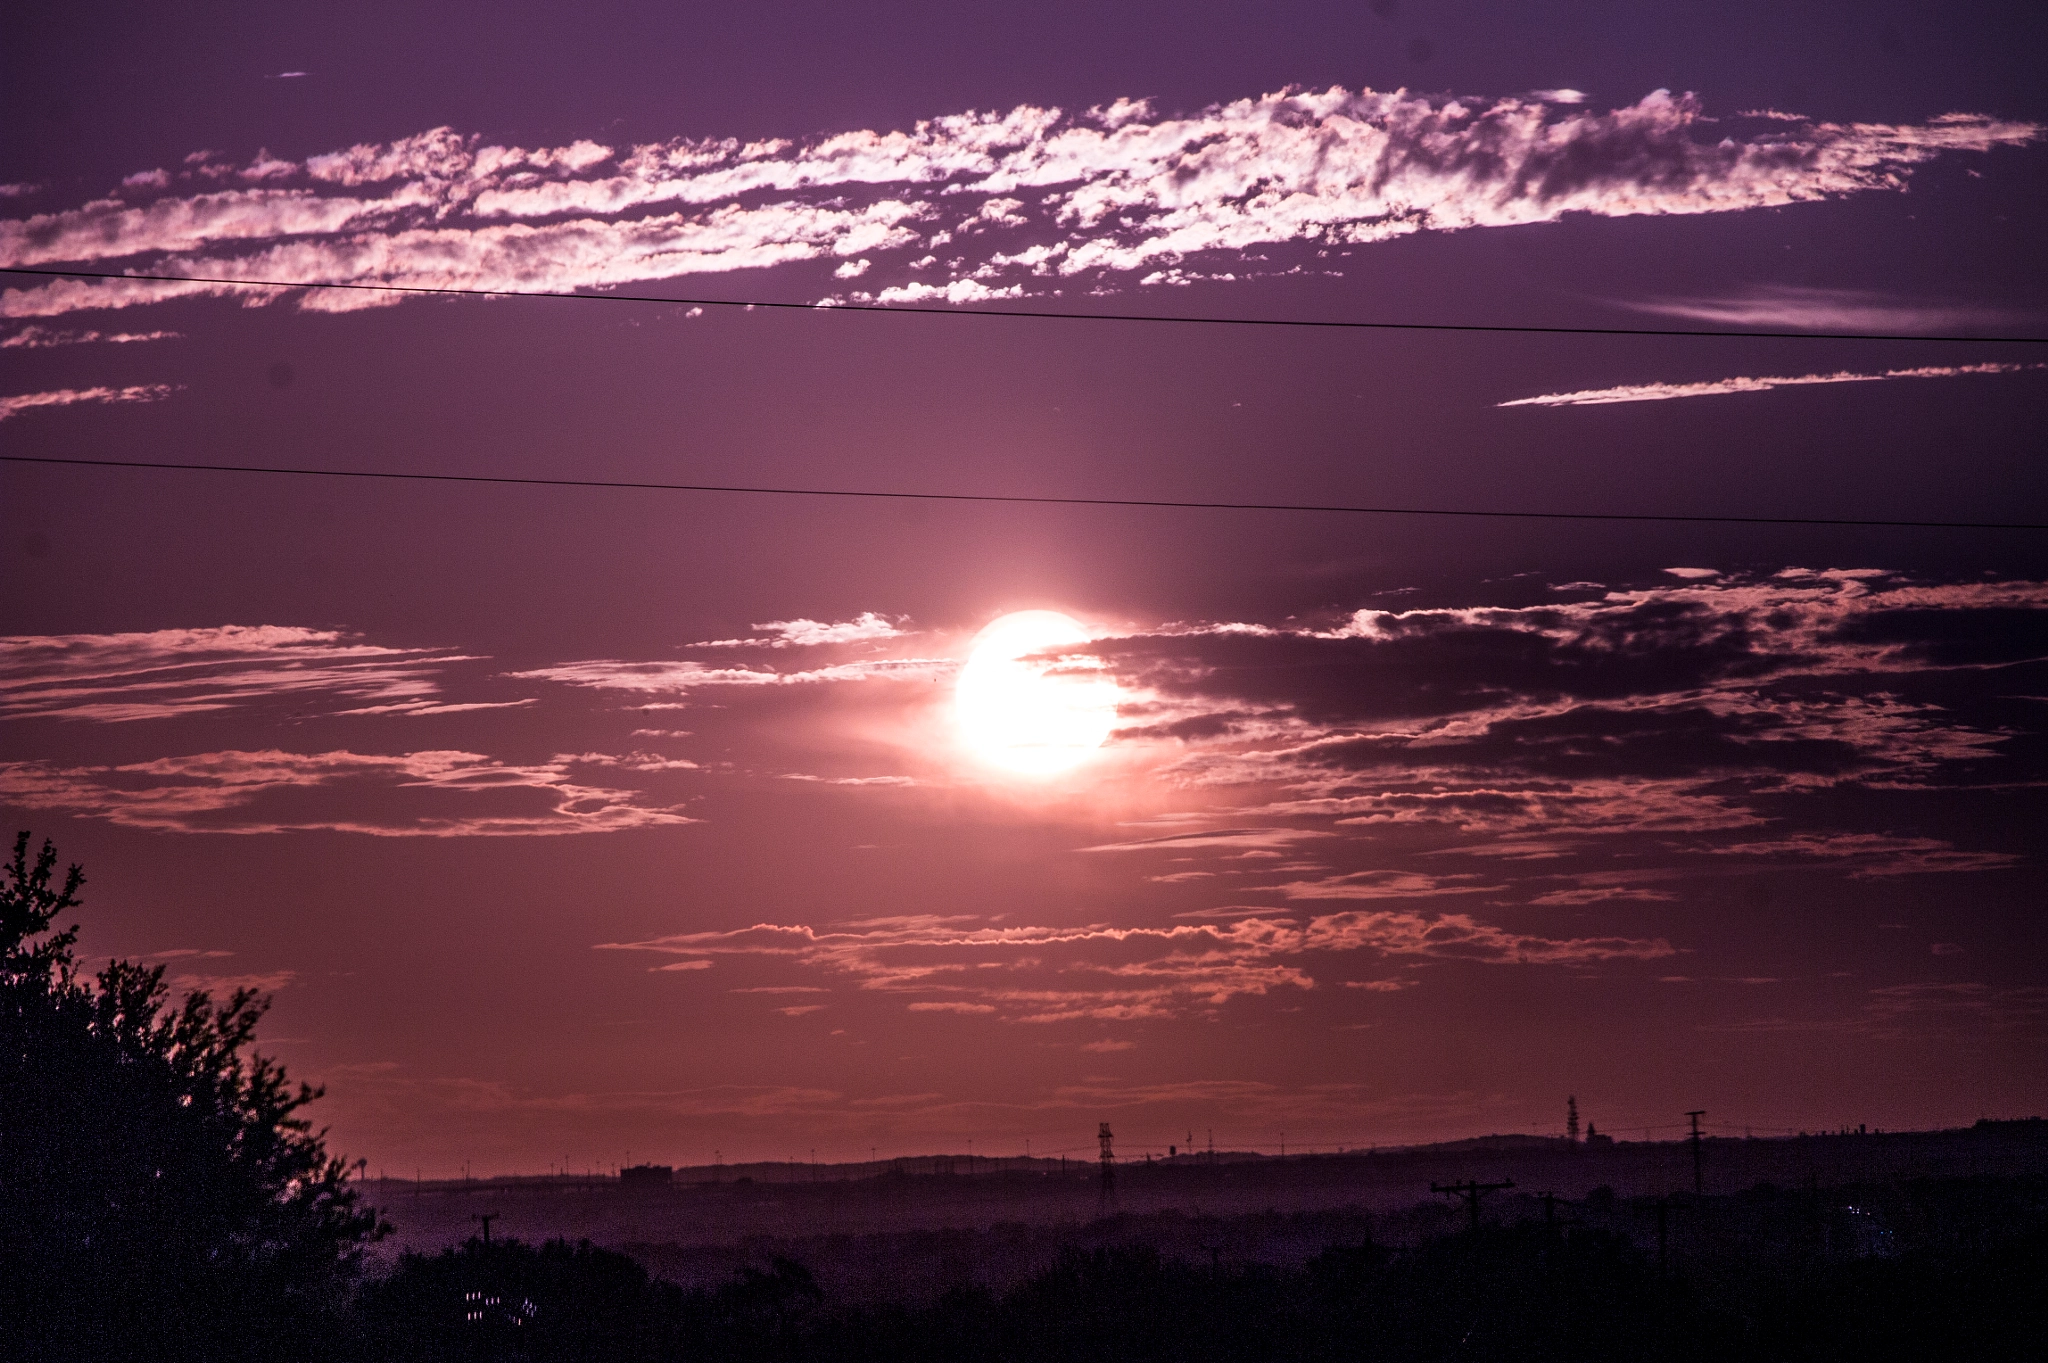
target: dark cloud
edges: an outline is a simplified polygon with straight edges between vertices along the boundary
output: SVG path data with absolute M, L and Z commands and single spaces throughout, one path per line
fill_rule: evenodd
M 1846 644 L 1894 647 L 1912 667 L 1971 667 L 2048 659 L 2048 610 L 2009 607 L 1963 610 L 1918 607 L 1898 610 L 1877 610 L 1846 620 L 1835 636 Z

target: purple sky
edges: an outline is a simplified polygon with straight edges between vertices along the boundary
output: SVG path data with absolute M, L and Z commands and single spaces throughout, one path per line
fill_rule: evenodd
M 2048 534 L 1500 521 L 723 496 L 110 470 L 0 465 L 0 803 L 90 872 L 86 951 L 165 961 L 175 983 L 274 990 L 266 1046 L 327 1090 L 334 1145 L 395 1173 L 661 1160 L 1080 1148 L 1105 1118 L 1131 1146 L 1370 1144 L 1560 1126 L 1566 1093 L 1603 1129 L 1669 1125 L 1693 1107 L 1736 1129 L 1941 1123 L 2044 1109 L 2048 975 L 2039 838 L 2048 758 Z M 0 265 L 123 273 L 1186 315 L 2047 336 L 2044 20 L 2011 8 L 1379 4 L 1347 6 L 730 7 L 727 13 L 360 5 L 332 18 L 87 6 L 28 18 L 0 56 Z M 2042 520 L 2047 347 L 1926 341 L 1648 339 L 1291 330 L 377 295 L 5 276 L 0 282 L 0 446 L 10 455 L 958 493 L 1934 520 Z M 1063 611 L 1090 639 L 1026 664 L 1060 685 L 1116 686 L 1109 742 L 1054 776 L 1007 774 L 960 737 L 953 685 L 978 631 L 1020 609 Z

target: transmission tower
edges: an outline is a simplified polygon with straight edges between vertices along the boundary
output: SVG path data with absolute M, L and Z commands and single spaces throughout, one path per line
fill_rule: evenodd
M 1099 1215 L 1107 1215 L 1114 1211 L 1116 1206 L 1115 1175 L 1115 1158 L 1112 1144 L 1113 1136 L 1109 1122 L 1100 1122 L 1098 1136 L 1100 1151 L 1100 1170 Z

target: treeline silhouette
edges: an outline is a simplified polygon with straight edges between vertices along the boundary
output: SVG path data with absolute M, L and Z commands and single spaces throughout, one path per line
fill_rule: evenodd
M 989 1360 L 993 1363 L 1168 1363 L 1173 1360 L 1743 1360 L 1889 1358 L 2034 1359 L 2047 1322 L 2048 1228 L 2038 1217 L 1967 1246 L 1819 1262 L 1796 1274 L 1763 1263 L 1739 1282 L 1723 1276 L 1705 1290 L 1611 1231 L 1535 1221 L 1459 1232 L 1412 1248 L 1332 1246 L 1298 1270 L 1171 1261 L 1146 1245 L 1064 1250 L 1051 1268 L 1004 1295 L 964 1285 L 925 1303 L 832 1303 L 803 1266 L 783 1258 L 743 1271 L 723 1286 L 688 1291 L 651 1277 L 627 1255 L 581 1245 L 474 1241 L 436 1255 L 407 1254 L 359 1299 L 360 1342 L 368 1357 L 408 1360 L 608 1360 L 613 1363 L 700 1358 L 777 1363 Z

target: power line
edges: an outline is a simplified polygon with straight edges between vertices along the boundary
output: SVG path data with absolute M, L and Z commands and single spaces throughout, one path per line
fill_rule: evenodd
M 1226 326 L 1584 336 L 1836 340 L 1904 342 L 1915 341 L 1979 344 L 2048 344 L 2048 337 L 1894 333 L 1515 325 L 1102 313 L 1072 313 L 1045 310 L 879 303 L 809 303 L 538 290 L 509 290 L 354 282 L 259 280 L 224 277 L 11 267 L 0 267 L 0 274 L 100 280 L 192 283 L 251 288 L 344 290 L 435 296 L 544 299 L 815 312 L 843 312 L 1022 318 L 1046 320 Z
M 1922 529 L 2048 531 L 2048 523 L 1642 513 L 1621 513 L 1397 507 L 1303 503 L 1267 503 L 1069 496 L 1044 496 L 816 488 L 433 473 L 11 455 L 0 455 L 0 462 L 120 469 L 253 474 L 426 482 L 648 491 L 1004 504 L 1504 519 Z

